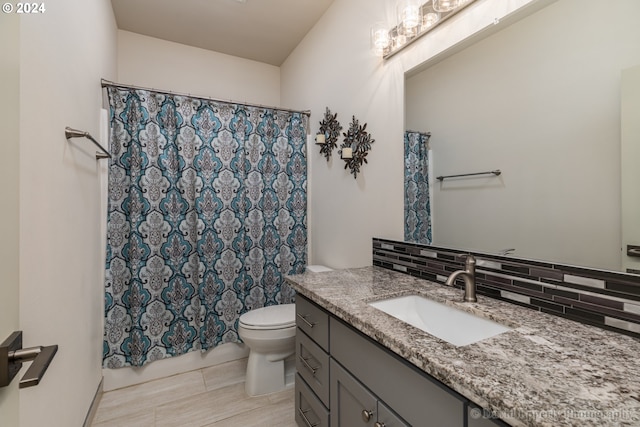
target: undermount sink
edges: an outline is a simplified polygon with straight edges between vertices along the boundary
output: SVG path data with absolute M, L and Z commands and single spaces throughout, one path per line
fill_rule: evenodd
M 456 346 L 462 346 L 474 343 L 493 336 L 512 330 L 513 329 L 495 322 L 417 295 L 409 295 L 371 302 L 368 304 L 394 317 Z

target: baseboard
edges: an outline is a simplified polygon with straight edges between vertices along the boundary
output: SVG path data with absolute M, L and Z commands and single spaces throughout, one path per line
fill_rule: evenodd
M 98 408 L 103 394 L 103 386 L 104 378 L 102 378 L 99 384 L 91 404 L 88 411 L 84 422 L 82 427 L 90 427 L 96 414 Z

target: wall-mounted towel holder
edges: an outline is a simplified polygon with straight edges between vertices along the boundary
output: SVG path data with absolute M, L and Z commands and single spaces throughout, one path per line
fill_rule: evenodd
M 79 137 L 84 137 L 88 139 L 94 143 L 101 151 L 96 151 L 96 159 L 113 158 L 104 147 L 97 141 L 93 138 L 89 132 L 82 131 L 71 128 L 67 126 L 65 129 L 65 135 L 66 139 L 69 139 Z
M 442 182 L 443 180 L 448 178 L 463 177 L 492 174 L 493 175 L 498 176 L 502 173 L 501 172 L 500 170 L 492 170 L 494 171 L 480 172 L 476 173 L 460 174 L 457 175 L 439 176 L 435 178 Z

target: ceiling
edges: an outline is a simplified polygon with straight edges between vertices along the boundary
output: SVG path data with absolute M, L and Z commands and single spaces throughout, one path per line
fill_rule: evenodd
M 288 56 L 325 12 L 334 0 L 111 0 L 113 9 L 119 29 L 265 63 L 280 66 Z

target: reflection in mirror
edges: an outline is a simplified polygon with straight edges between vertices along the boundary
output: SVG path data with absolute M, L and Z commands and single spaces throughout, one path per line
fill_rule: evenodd
M 640 64 L 640 26 L 636 24 L 640 11 L 640 2 L 633 0 L 616 0 L 606 3 L 599 0 L 560 0 L 426 69 L 408 73 L 405 84 L 406 128 L 431 132 L 432 177 L 501 169 L 501 176 L 477 176 L 431 182 L 433 245 L 493 253 L 514 247 L 513 256 L 620 271 L 626 251 L 622 252 L 621 219 L 620 77 L 622 70 Z M 639 237 L 632 244 L 640 245 Z
M 406 131 L 404 137 L 404 154 L 405 158 L 404 179 L 404 236 L 405 240 L 417 243 L 432 244 L 429 178 L 429 142 L 430 134 L 412 131 Z

